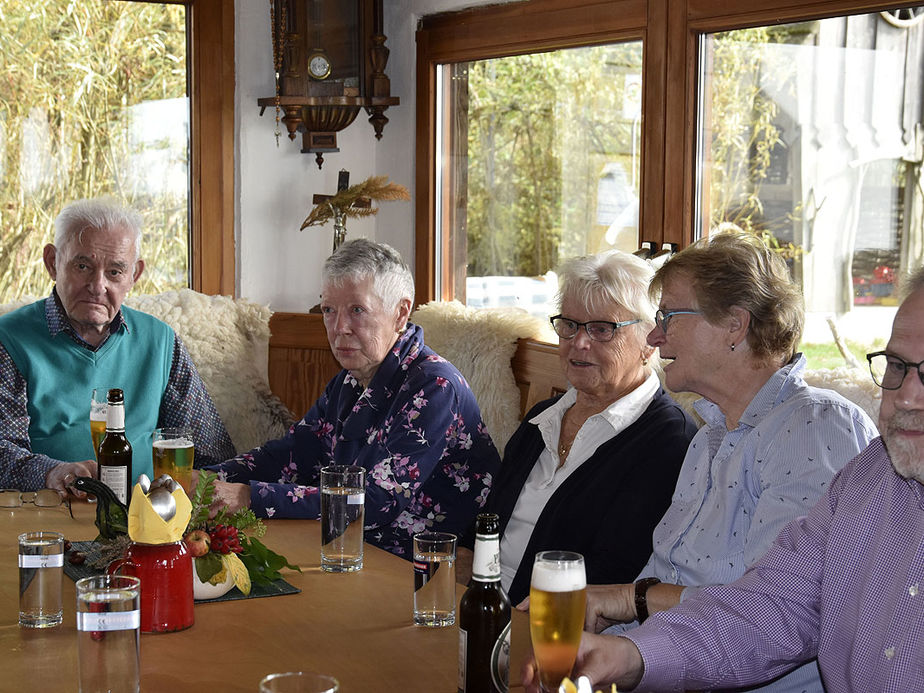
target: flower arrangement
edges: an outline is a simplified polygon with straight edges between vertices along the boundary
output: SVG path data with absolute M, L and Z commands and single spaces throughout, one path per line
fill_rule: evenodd
M 201 582 L 216 585 L 223 583 L 230 573 L 234 583 L 243 594 L 248 595 L 253 584 L 267 584 L 281 577 L 279 572 L 283 567 L 299 571 L 298 567 L 290 564 L 286 558 L 270 550 L 258 539 L 265 534 L 266 527 L 249 508 L 243 508 L 231 514 L 223 507 L 210 517 L 215 490 L 213 482 L 217 477 L 216 473 L 201 470 L 191 499 L 192 511 L 184 539 L 193 557 L 197 576 Z

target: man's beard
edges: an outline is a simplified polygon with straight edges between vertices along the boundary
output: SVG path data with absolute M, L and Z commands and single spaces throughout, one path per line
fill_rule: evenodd
M 882 436 L 893 466 L 898 474 L 905 478 L 913 479 L 924 485 L 924 450 L 919 447 L 920 443 L 896 433 L 897 430 L 912 430 L 924 432 L 924 412 L 919 411 L 907 412 L 896 411 L 887 421 Z

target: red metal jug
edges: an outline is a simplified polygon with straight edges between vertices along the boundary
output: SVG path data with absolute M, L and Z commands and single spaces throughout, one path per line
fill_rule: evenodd
M 192 559 L 183 541 L 164 544 L 145 544 L 134 542 L 129 546 L 124 557 L 113 561 L 106 570 L 112 574 L 123 574 L 138 577 L 141 581 L 141 632 L 171 632 L 188 628 L 194 624 L 194 605 L 192 571 Z

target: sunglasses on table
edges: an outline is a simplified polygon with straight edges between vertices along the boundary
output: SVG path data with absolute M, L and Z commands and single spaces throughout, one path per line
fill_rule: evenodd
M 44 488 L 37 491 L 20 491 L 16 489 L 0 489 L 0 507 L 9 509 L 21 507 L 26 504 L 30 504 L 40 508 L 56 508 L 63 504 L 68 508 L 69 515 L 74 518 L 69 498 L 63 498 L 56 490 Z

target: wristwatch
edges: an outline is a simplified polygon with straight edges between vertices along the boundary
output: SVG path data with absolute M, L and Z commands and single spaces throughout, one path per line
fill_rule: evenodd
M 638 580 L 635 584 L 634 599 L 638 623 L 642 623 L 648 618 L 649 614 L 647 603 L 647 592 L 650 587 L 661 582 L 657 577 L 647 577 Z

